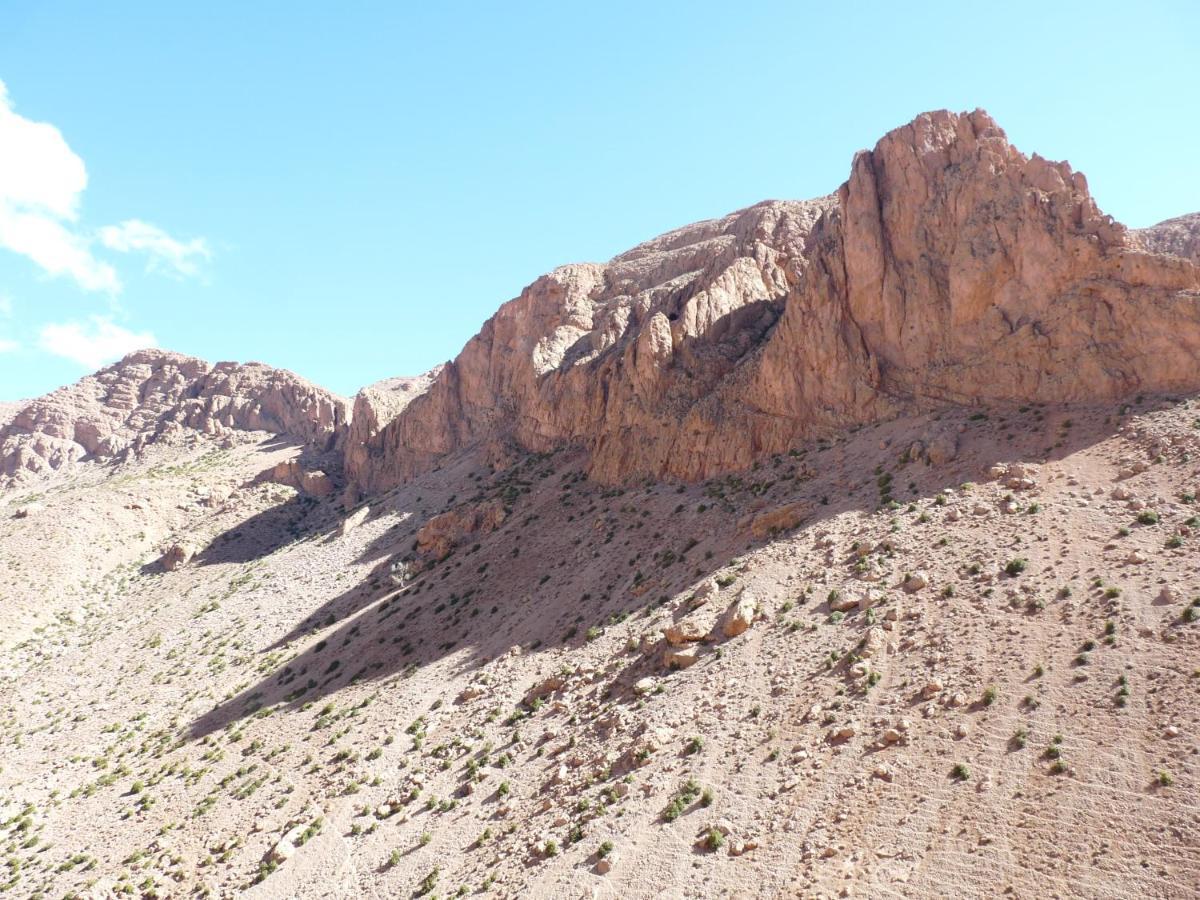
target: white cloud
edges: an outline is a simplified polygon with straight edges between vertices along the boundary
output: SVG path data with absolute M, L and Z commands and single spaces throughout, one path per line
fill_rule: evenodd
M 0 294 L 0 318 L 11 318 L 13 311 L 13 306 L 11 298 L 4 294 Z
M 118 294 L 122 286 L 115 267 L 92 253 L 93 235 L 79 226 L 79 208 L 89 179 L 83 160 L 72 150 L 59 130 L 52 124 L 34 121 L 16 113 L 4 83 L 0 80 L 0 246 L 30 259 L 49 275 L 70 277 L 84 290 Z M 122 253 L 143 252 L 148 255 L 147 270 L 179 277 L 199 275 L 199 263 L 211 257 L 211 250 L 203 238 L 179 241 L 157 226 L 138 219 L 133 219 L 99 229 L 98 239 L 105 248 Z
M 19 344 L 13 340 L 4 338 L 0 338 L 0 353 L 6 353 L 15 351 L 19 348 Z
M 155 225 L 132 218 L 116 226 L 106 226 L 99 230 L 100 239 L 104 246 L 119 252 L 146 252 L 149 257 L 147 265 L 148 270 L 181 276 L 194 276 L 199 274 L 198 262 L 211 258 L 211 252 L 206 242 L 199 238 L 183 242 L 177 240 Z
M 0 246 L 28 257 L 50 275 L 71 277 L 85 290 L 116 292 L 120 291 L 120 282 L 114 267 L 92 256 L 87 238 L 74 230 L 82 194 L 87 184 L 85 163 L 68 146 L 60 131 L 53 125 L 24 118 L 14 111 L 4 83 L 0 80 Z
M 71 321 L 47 324 L 40 330 L 39 345 L 43 350 L 79 363 L 89 369 L 95 369 L 118 359 L 135 350 L 157 346 L 157 340 L 151 332 L 133 332 L 116 324 L 109 317 L 94 315 L 86 321 Z

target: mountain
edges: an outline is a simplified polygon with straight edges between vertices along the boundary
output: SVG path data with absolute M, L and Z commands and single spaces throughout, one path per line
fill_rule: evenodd
M 574 443 L 588 448 L 590 474 L 612 483 L 634 474 L 698 479 L 745 468 L 756 459 L 838 429 L 950 404 L 1060 402 L 1200 387 L 1195 361 L 1200 348 L 1197 268 L 1184 260 L 1145 251 L 1195 252 L 1186 221 L 1132 234 L 1096 208 L 1083 176 L 1064 164 L 1020 154 L 985 112 L 929 113 L 886 135 L 872 151 L 856 155 L 850 178 L 833 197 L 798 203 L 773 202 L 664 235 L 602 265 L 568 265 L 540 279 L 499 310 L 423 395 L 367 440 L 367 458 L 347 473 L 365 493 L 397 484 L 449 452 L 469 446 L 515 446 L 537 452 Z
M 146 350 L 130 354 L 119 363 L 21 407 L 0 420 L 0 473 L 12 485 L 35 476 L 66 468 L 83 459 L 98 461 L 121 459 L 148 443 L 177 440 L 188 433 L 219 437 L 230 431 L 266 431 L 330 448 L 346 426 L 349 412 L 346 401 L 287 372 L 255 363 L 222 363 L 212 366 L 202 360 L 164 351 Z
M 386 379 L 346 401 L 285 371 L 145 350 L 43 398 L 0 410 L 0 778 L 1 883 L 12 896 L 349 898 L 366 896 L 699 897 L 1191 896 L 1200 874 L 1196 684 L 1200 629 L 1197 496 L 1200 478 L 1200 215 L 1132 232 L 1099 211 L 1080 172 L 1015 150 L 987 113 L 925 113 L 855 157 L 846 184 L 817 201 L 770 201 L 660 236 L 606 262 L 557 268 L 501 307 L 454 360 L 419 377 Z

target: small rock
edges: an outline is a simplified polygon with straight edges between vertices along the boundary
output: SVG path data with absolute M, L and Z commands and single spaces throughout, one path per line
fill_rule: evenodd
M 665 651 L 663 657 L 663 664 L 669 669 L 686 669 L 695 663 L 698 659 L 698 650 L 694 645 L 682 649 L 670 648 Z
M 832 611 L 847 612 L 858 608 L 860 601 L 856 598 L 840 595 L 829 601 L 829 606 Z
M 847 723 L 831 728 L 828 733 L 828 740 L 835 743 L 844 741 L 849 739 L 856 735 L 858 729 L 856 723 Z
M 639 679 L 633 686 L 634 692 L 640 695 L 648 694 L 652 692 L 657 684 L 657 680 L 650 676 Z

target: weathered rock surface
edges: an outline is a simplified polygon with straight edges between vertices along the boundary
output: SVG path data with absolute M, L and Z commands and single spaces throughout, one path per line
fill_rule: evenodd
M 116 364 L 23 406 L 0 431 L 0 479 L 10 484 L 66 467 L 85 459 L 111 459 L 155 441 L 171 441 L 190 431 L 215 437 L 231 430 L 268 431 L 325 449 L 331 448 L 347 421 L 347 402 L 289 372 L 254 363 L 210 363 L 157 349 L 131 353 Z
M 747 466 L 765 454 L 784 452 L 816 434 L 902 412 L 953 404 L 1111 399 L 1135 392 L 1200 389 L 1200 268 L 1182 256 L 1193 255 L 1191 218 L 1135 234 L 1099 211 L 1082 176 L 1066 165 L 1020 154 L 986 113 L 925 113 L 855 157 L 849 180 L 832 196 L 808 202 L 770 202 L 669 233 L 604 263 L 565 266 L 541 278 L 498 312 L 428 387 L 388 423 L 361 429 L 348 476 L 363 491 L 383 490 L 431 466 L 444 454 L 472 446 L 494 455 L 512 444 L 537 452 L 578 443 L 591 451 L 591 475 L 610 482 L 641 474 L 696 479 Z M 954 446 L 943 438 L 931 455 L 952 458 Z
M 319 498 L 331 495 L 335 488 L 334 480 L 324 471 L 317 469 L 306 469 L 296 460 L 290 460 L 276 465 L 259 477 L 265 480 L 291 486 L 313 497 Z
M 1133 232 L 1143 247 L 1153 253 L 1174 255 L 1200 263 L 1200 212 L 1166 220 L 1156 225 Z
M 440 560 L 449 555 L 457 544 L 470 535 L 490 533 L 503 523 L 507 514 L 503 505 L 497 501 L 489 501 L 479 504 L 465 505 L 433 517 L 416 534 L 416 550 L 426 558 Z
M 738 526 L 748 530 L 755 539 L 762 539 L 777 533 L 792 529 L 799 525 L 810 512 L 809 505 L 802 502 L 791 502 L 745 517 Z
M 373 463 L 371 458 L 373 438 L 415 399 L 427 391 L 444 367 L 439 366 L 417 377 L 398 377 L 383 380 L 360 390 L 354 399 L 352 414 L 343 444 L 345 470 L 352 479 L 367 479 Z
M 174 543 L 166 548 L 160 558 L 160 564 L 165 571 L 175 571 L 191 560 L 194 555 L 194 549 L 185 543 Z

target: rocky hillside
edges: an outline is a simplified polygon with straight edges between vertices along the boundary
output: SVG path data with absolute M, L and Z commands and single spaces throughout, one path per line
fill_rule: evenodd
M 82 460 L 114 460 L 153 442 L 179 440 L 191 433 L 219 437 L 230 431 L 261 431 L 293 438 L 322 449 L 331 449 L 346 426 L 348 411 L 346 401 L 289 373 L 259 364 L 210 363 L 166 351 L 146 350 L 128 355 L 123 361 L 25 405 L 0 419 L 0 477 L 14 484 L 67 468 Z
M 146 351 L 0 417 L 0 891 L 14 897 L 146 898 L 575 897 L 1194 897 L 1200 880 L 1200 706 L 1200 506 L 1200 270 L 1193 260 L 1194 216 L 1133 233 L 1099 213 L 1078 172 L 1014 150 L 986 114 L 927 113 L 857 156 L 842 188 L 819 201 L 771 202 L 661 236 L 607 262 L 558 268 L 503 306 L 453 362 L 416 378 L 387 379 L 347 402 L 284 371 Z

